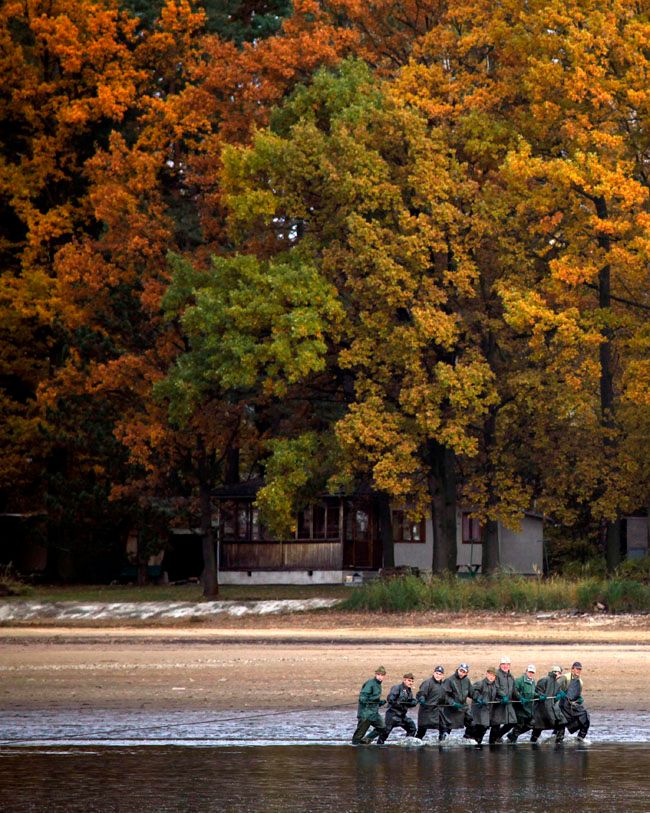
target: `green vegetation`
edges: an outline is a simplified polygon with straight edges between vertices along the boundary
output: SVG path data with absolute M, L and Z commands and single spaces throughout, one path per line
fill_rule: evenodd
M 650 585 L 635 580 L 619 578 L 610 580 L 599 579 L 573 580 L 557 577 L 546 579 L 531 579 L 505 574 L 492 578 L 478 577 L 470 580 L 438 577 L 423 579 L 415 576 L 373 581 L 351 592 L 339 609 L 388 612 L 423 611 L 515 611 L 524 612 L 566 610 L 590 611 L 603 609 L 613 613 L 650 611 Z
M 23 583 L 15 573 L 11 564 L 4 566 L 0 566 L 0 597 L 21 596 L 25 595 L 29 590 L 28 586 Z

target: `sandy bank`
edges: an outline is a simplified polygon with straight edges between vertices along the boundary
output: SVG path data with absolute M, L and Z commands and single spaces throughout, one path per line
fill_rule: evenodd
M 244 710 L 248 708 L 319 708 L 355 702 L 360 684 L 380 662 L 388 671 L 388 685 L 398 681 L 405 670 L 413 671 L 421 682 L 439 662 L 451 671 L 461 661 L 469 661 L 474 679 L 507 652 L 513 660 L 513 672 L 518 675 L 529 662 L 536 662 L 540 676 L 555 662 L 567 667 L 576 658 L 584 663 L 585 695 L 591 708 L 650 712 L 647 696 L 647 669 L 650 664 L 650 618 L 646 616 L 588 616 L 570 617 L 426 615 L 383 616 L 320 613 L 201 625 L 167 627 L 91 628 L 0 627 L 0 709 L 77 708 Z

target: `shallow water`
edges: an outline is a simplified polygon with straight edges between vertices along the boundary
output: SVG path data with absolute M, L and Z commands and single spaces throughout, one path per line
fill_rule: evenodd
M 252 746 L 279 744 L 304 744 L 341 745 L 348 744 L 356 723 L 356 707 L 347 705 L 343 707 L 317 708 L 275 711 L 261 710 L 209 712 L 194 711 L 154 712 L 147 710 L 132 712 L 93 709 L 86 710 L 64 709 L 17 712 L 0 711 L 0 745 L 99 745 L 115 747 L 122 745 Z M 594 743 L 650 743 L 650 716 L 617 711 L 605 712 L 592 713 L 592 726 L 588 737 Z M 460 731 L 452 733 L 451 746 L 460 746 Z M 399 743 L 402 731 L 396 730 L 389 741 Z
M 456 731 L 443 749 L 432 739 L 426 747 L 409 747 L 400 730 L 392 734 L 389 747 L 352 747 L 348 742 L 356 721 L 354 707 L 284 711 L 214 712 L 117 712 L 113 710 L 60 710 L 0 713 L 0 810 L 9 812 L 72 811 L 124 812 L 137 811 L 233 811 L 251 813 L 266 811 L 350 811 L 453 810 L 476 811 L 545 811 L 566 803 L 584 813 L 607 811 L 650 811 L 650 719 L 621 712 L 595 713 L 590 746 L 579 745 L 573 736 L 558 749 L 551 738 L 537 747 L 529 745 L 467 748 Z
M 450 810 L 514 812 L 543 811 L 567 805 L 584 813 L 623 811 L 648 813 L 648 778 L 650 774 L 650 744 L 601 744 L 585 747 L 532 747 L 436 748 L 321 746 L 180 747 L 176 746 L 122 747 L 0 747 L 0 809 L 13 813 L 32 811 L 87 811 L 129 813 L 133 811 L 235 811 L 243 813 L 300 811 L 325 812 Z

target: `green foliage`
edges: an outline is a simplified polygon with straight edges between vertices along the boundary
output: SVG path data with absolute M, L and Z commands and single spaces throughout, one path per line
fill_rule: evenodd
M 640 559 L 627 559 L 620 564 L 616 571 L 616 577 L 623 579 L 631 579 L 648 584 L 650 584 L 650 555 L 647 555 Z
M 602 550 L 598 542 L 599 528 L 597 524 L 589 523 L 589 518 L 582 514 L 580 524 L 574 529 L 550 523 L 545 526 L 545 549 L 549 574 L 564 576 L 570 579 L 575 579 L 605 576 L 605 567 L 602 555 Z
M 267 37 L 277 32 L 281 25 L 283 19 L 291 13 L 291 0 L 205 0 L 192 5 L 205 11 L 206 17 L 206 30 L 226 40 L 232 40 L 238 45 Z M 139 18 L 144 28 L 152 28 L 159 16 L 166 0 L 121 0 L 120 5 Z
M 190 348 L 177 359 L 168 376 L 157 388 L 157 394 L 169 399 L 171 420 L 181 424 L 187 421 L 202 399 L 211 393 L 253 391 L 255 395 L 284 396 L 288 386 L 324 369 L 329 335 L 335 334 L 342 317 L 342 309 L 333 286 L 324 279 L 313 266 L 303 263 L 296 254 L 267 263 L 249 255 L 237 255 L 229 259 L 214 257 L 211 270 L 207 272 L 197 270 L 176 255 L 169 259 L 175 275 L 163 303 L 168 318 L 178 318 Z
M 566 561 L 559 570 L 559 574 L 565 578 L 574 580 L 581 579 L 596 578 L 601 579 L 606 577 L 606 565 L 602 556 L 592 553 L 591 557 L 586 559 L 580 558 L 572 560 Z
M 328 135 L 335 126 L 345 123 L 351 127 L 366 121 L 370 110 L 380 110 L 385 102 L 368 65 L 358 59 L 348 58 L 335 71 L 322 69 L 316 72 L 310 84 L 297 86 L 290 99 L 281 107 L 272 112 L 270 126 L 271 130 L 284 138 L 290 137 L 292 128 L 299 123 L 309 122 Z
M 566 610 L 595 611 L 599 604 L 612 613 L 650 611 L 650 586 L 629 580 L 607 580 L 594 579 L 578 582 L 560 578 L 533 580 L 502 574 L 494 578 L 479 577 L 472 580 L 464 580 L 453 577 L 435 577 L 424 580 L 414 575 L 388 580 L 375 580 L 353 591 L 343 604 L 341 609 L 389 612 L 426 611 L 507 611 L 528 612 Z
M 336 451 L 330 447 L 327 436 L 322 436 L 314 432 L 307 432 L 294 439 L 275 439 L 268 444 L 271 452 L 265 466 L 265 485 L 258 493 L 256 503 L 260 508 L 263 521 L 273 534 L 279 537 L 295 529 L 296 512 L 312 498 L 324 492 L 326 485 L 327 477 L 334 467 L 333 460 Z

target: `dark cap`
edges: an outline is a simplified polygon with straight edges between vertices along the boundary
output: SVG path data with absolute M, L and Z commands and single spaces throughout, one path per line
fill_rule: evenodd
M 494 667 L 490 667 L 486 669 L 486 673 L 488 673 L 496 676 L 496 668 Z
M 434 668 L 434 673 L 440 673 L 444 674 L 445 672 L 445 670 L 443 666 L 441 665 L 439 665 Z
M 403 675 L 403 679 L 409 679 L 414 680 L 414 674 L 410 672 L 408 672 Z
M 470 668 L 468 664 L 466 663 L 461 663 L 457 668 L 457 670 L 464 670 L 465 672 L 469 672 Z
M 386 671 L 384 667 L 383 666 L 379 666 L 375 671 L 375 675 L 376 674 L 386 675 Z
M 573 663 L 571 668 L 574 669 L 582 669 L 582 663 L 577 661 Z

